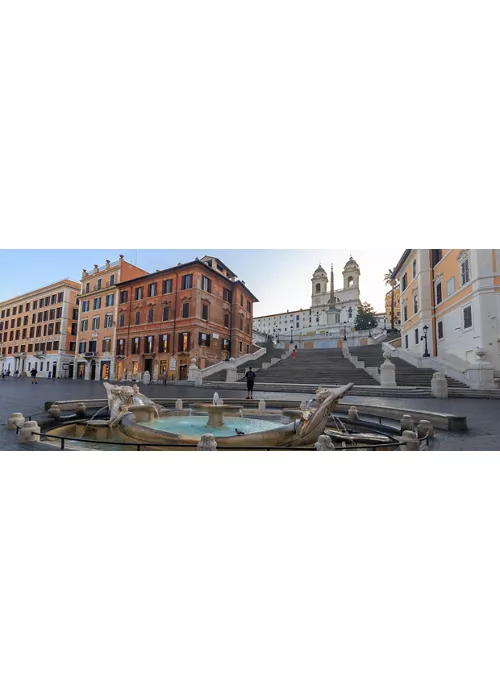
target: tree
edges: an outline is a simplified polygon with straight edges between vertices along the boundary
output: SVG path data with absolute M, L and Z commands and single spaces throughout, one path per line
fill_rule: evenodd
M 386 284 L 391 287 L 391 331 L 395 331 L 394 324 L 394 315 L 395 295 L 394 291 L 397 283 L 393 277 L 393 270 L 389 269 L 387 273 L 384 276 L 384 280 Z
M 361 303 L 359 308 L 357 310 L 357 316 L 356 316 L 354 328 L 359 331 L 362 330 L 368 330 L 377 327 L 377 321 L 375 317 L 375 312 L 372 306 L 368 303 Z

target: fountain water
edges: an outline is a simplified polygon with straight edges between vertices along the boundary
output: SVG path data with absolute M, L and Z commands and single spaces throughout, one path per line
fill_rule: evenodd
M 108 409 L 108 406 L 104 406 L 99 409 L 95 413 L 90 419 L 90 420 L 86 422 L 85 426 L 80 436 L 82 438 L 84 437 L 86 432 L 88 428 L 92 426 L 97 416 L 103 411 Z

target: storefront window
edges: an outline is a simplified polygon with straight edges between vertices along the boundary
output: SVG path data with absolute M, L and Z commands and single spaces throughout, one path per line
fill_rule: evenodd
M 134 361 L 132 364 L 132 374 L 134 377 L 138 374 L 139 370 L 139 363 L 138 361 Z

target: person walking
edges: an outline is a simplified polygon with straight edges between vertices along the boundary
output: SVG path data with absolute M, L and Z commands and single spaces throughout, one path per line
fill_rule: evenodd
M 245 375 L 245 376 L 247 383 L 247 399 L 253 399 L 253 391 L 254 383 L 256 376 L 255 372 L 252 371 L 252 367 L 250 366 L 248 370 Z
M 37 384 L 37 368 L 36 370 L 35 368 L 31 370 L 32 384 Z
M 296 357 L 296 352 L 295 347 L 292 352 L 292 358 L 295 359 Z

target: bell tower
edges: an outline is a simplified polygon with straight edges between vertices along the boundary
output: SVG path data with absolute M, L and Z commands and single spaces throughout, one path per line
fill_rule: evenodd
M 355 260 L 354 260 L 351 255 L 345 266 L 343 272 L 344 286 L 344 290 L 353 289 L 359 289 L 359 284 L 360 270 L 359 266 Z
M 315 271 L 311 280 L 312 286 L 311 306 L 315 307 L 324 305 L 329 303 L 328 282 L 328 276 L 326 272 L 320 264 Z

